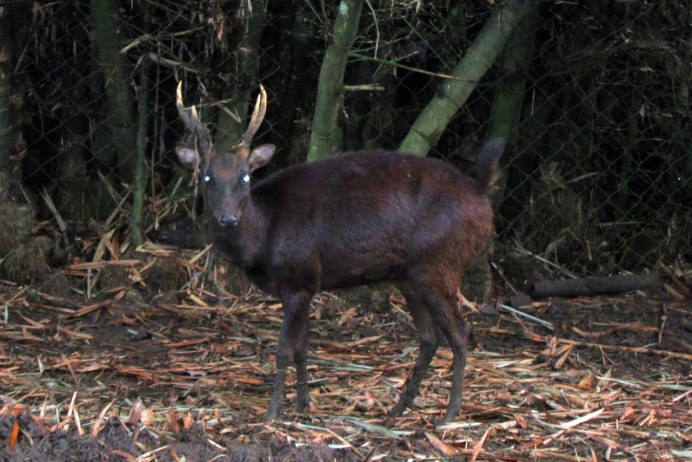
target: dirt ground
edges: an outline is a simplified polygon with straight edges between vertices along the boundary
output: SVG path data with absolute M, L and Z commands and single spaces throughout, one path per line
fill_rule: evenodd
M 456 423 L 437 428 L 448 398 L 451 352 L 441 347 L 414 408 L 399 418 L 387 418 L 417 354 L 416 333 L 399 295 L 387 292 L 375 306 L 358 307 L 331 294 L 323 294 L 313 302 L 309 368 L 313 406 L 307 415 L 292 414 L 293 377 L 289 377 L 286 411 L 278 421 L 265 423 L 260 416 L 269 403 L 273 373 L 273 356 L 282 315 L 279 302 L 253 290 L 238 298 L 199 280 L 172 290 L 156 290 L 146 279 L 151 264 L 146 261 L 122 264 L 127 276 L 119 286 L 85 291 L 98 268 L 70 268 L 51 288 L 0 283 L 0 461 L 93 461 L 436 460 L 617 460 L 640 461 L 692 459 L 692 310 L 689 295 L 682 286 L 666 293 L 633 293 L 624 296 L 536 301 L 520 310 L 537 318 L 538 322 L 492 306 L 468 314 L 476 327 L 476 346 L 467 363 L 462 414 Z

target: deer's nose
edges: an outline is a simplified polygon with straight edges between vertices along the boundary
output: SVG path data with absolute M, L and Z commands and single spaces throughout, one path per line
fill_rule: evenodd
M 223 227 L 235 227 L 238 223 L 238 217 L 234 214 L 232 214 L 228 213 L 230 214 L 225 214 L 220 216 L 218 219 L 219 224 Z

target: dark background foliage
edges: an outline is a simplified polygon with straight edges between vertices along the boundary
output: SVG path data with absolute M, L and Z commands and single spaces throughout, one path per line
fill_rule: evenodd
M 128 242 L 134 186 L 133 158 L 118 153 L 118 140 L 139 138 L 146 164 L 142 228 L 146 236 L 154 239 L 161 224 L 189 214 L 191 207 L 189 180 L 174 160 L 173 147 L 184 135 L 174 104 L 176 81 L 184 80 L 188 103 L 201 104 L 202 113 L 219 138 L 229 143 L 242 127 L 259 82 L 269 88 L 269 111 L 256 141 L 276 143 L 279 151 L 268 171 L 305 160 L 322 57 L 329 42 L 336 4 L 316 1 L 194 1 L 72 2 L 7 2 L 3 33 L 10 58 L 6 64 L 10 121 L 5 130 L 12 170 L 9 200 L 30 203 L 44 231 L 54 226 L 58 215 L 75 229 L 102 230 L 115 224 Z M 516 71 L 526 75 L 514 138 L 503 160 L 504 179 L 497 195 L 498 254 L 509 264 L 528 261 L 544 273 L 606 274 L 652 269 L 660 262 L 689 261 L 692 238 L 692 136 L 689 122 L 690 46 L 689 12 L 684 1 L 539 2 L 536 28 L 518 29 L 533 36 L 533 50 Z M 397 0 L 365 3 L 346 73 L 343 107 L 340 113 L 343 150 L 377 147 L 396 149 L 419 114 L 476 37 L 494 9 L 488 1 L 459 2 Z M 498 88 L 510 78 L 499 61 L 491 68 L 430 153 L 469 172 L 478 147 L 489 134 Z M 109 105 L 117 81 L 125 81 L 125 94 L 116 95 L 123 114 L 114 114 Z M 111 31 L 94 13 L 99 7 L 118 14 Z M 117 45 L 117 58 L 104 56 L 106 39 Z M 510 59 L 515 43 L 509 42 L 502 59 Z

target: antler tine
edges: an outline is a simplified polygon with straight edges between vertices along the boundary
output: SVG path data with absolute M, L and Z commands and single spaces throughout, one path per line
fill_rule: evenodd
M 264 86 L 260 83 L 259 90 L 260 88 L 260 93 L 257 98 L 251 120 L 245 132 L 242 136 L 241 140 L 239 144 L 243 146 L 249 147 L 254 136 L 258 130 L 265 116 L 267 103 L 267 94 Z
M 179 115 L 183 122 L 187 130 L 193 133 L 197 138 L 197 142 L 204 156 L 210 154 L 212 143 L 211 135 L 206 127 L 202 123 L 195 107 L 193 106 L 189 108 L 184 106 L 182 94 L 182 80 L 178 84 L 176 92 L 176 105 Z

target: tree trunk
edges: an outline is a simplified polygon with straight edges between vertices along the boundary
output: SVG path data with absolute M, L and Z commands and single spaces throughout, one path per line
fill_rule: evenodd
M 85 142 L 89 137 L 89 121 L 86 116 L 84 108 L 89 107 L 90 102 L 85 98 L 88 94 L 87 81 L 84 76 L 89 68 L 88 61 L 75 57 L 63 61 L 62 80 L 65 84 L 65 93 L 61 98 L 63 102 L 60 109 L 59 116 L 62 123 L 60 127 L 60 145 L 58 173 L 55 179 L 58 184 L 56 205 L 61 216 L 67 220 L 83 219 L 86 211 L 85 203 L 93 198 L 93 193 L 85 188 L 88 180 L 86 163 L 88 155 Z M 88 37 L 85 32 L 81 37 L 88 41 Z
M 501 80 L 497 89 L 490 132 L 490 138 L 504 138 L 510 145 L 516 134 L 516 129 L 521 116 L 529 67 L 534 52 L 535 32 L 538 15 L 538 5 L 535 0 L 527 0 L 526 12 L 510 35 L 509 42 L 513 45 L 505 48 L 502 58 L 501 73 Z
M 10 118 L 10 91 L 11 61 L 11 46 L 9 30 L 9 17 L 8 4 L 4 4 L 4 8 L 0 9 L 0 204 L 5 203 L 9 199 L 10 166 L 10 151 L 13 143 L 12 136 L 12 130 Z
M 337 140 L 341 139 L 337 122 L 339 110 L 342 106 L 342 95 L 344 75 L 349 51 L 356 36 L 363 0 L 342 0 L 339 5 L 333 32 L 333 40 L 327 49 L 322 65 L 319 78 L 317 97 L 308 152 L 308 162 L 331 156 L 339 147 Z
M 252 11 L 248 11 L 247 24 L 236 48 L 232 62 L 227 71 L 228 75 L 235 79 L 235 84 L 230 84 L 222 99 L 228 109 L 219 111 L 217 129 L 215 136 L 215 146 L 221 150 L 230 148 L 238 142 L 243 132 L 245 120 L 249 109 L 250 93 L 257 90 L 256 85 L 258 66 L 258 51 L 260 47 L 264 28 L 266 23 L 266 14 L 264 0 L 251 0 Z M 227 110 L 234 111 L 235 117 L 230 114 Z
M 278 139 L 283 141 L 285 152 L 280 156 L 275 156 L 272 160 L 273 166 L 280 167 L 304 161 L 307 154 L 307 146 L 305 142 L 307 130 L 307 123 L 295 121 L 301 116 L 298 110 L 308 97 L 305 90 L 305 74 L 310 67 L 311 52 L 314 48 L 315 36 L 314 22 L 309 17 L 309 9 L 306 2 L 301 2 L 293 22 L 289 38 L 290 43 L 285 46 L 285 51 L 280 60 L 287 68 L 286 86 L 284 90 L 277 93 L 279 113 L 283 115 L 276 125 L 275 133 L 278 133 Z M 304 142 L 291 142 L 291 140 L 299 140 Z
M 135 169 L 134 175 L 133 202 L 131 224 L 132 241 L 135 247 L 141 245 L 144 241 L 144 235 L 142 227 L 143 218 L 145 193 L 147 183 L 145 173 L 148 128 L 149 112 L 149 90 L 150 86 L 149 65 L 149 61 L 144 58 L 140 70 L 140 80 L 138 104 L 139 105 L 138 116 L 138 127 L 136 145 L 137 145 Z
M 479 81 L 502 51 L 514 26 L 526 10 L 526 1 L 510 0 L 503 7 L 496 10 L 482 29 L 465 55 L 452 71 L 454 79 L 447 80 L 441 89 L 420 114 L 400 146 L 401 151 L 423 156 L 436 144 L 450 120 L 464 103 Z
M 534 0 L 527 0 L 527 11 L 510 35 L 509 42 L 514 45 L 505 48 L 503 55 L 500 75 L 501 80 L 497 87 L 489 138 L 504 138 L 512 150 L 521 117 L 530 62 L 534 52 L 536 27 L 539 15 L 538 3 Z M 495 197 L 499 200 L 506 193 L 507 175 L 503 175 L 498 185 Z
M 109 0 L 90 0 L 90 13 L 95 32 L 95 43 L 98 49 L 99 63 L 100 69 L 105 77 L 105 89 L 107 98 L 108 108 L 115 134 L 114 139 L 119 177 L 128 184 L 133 183 L 136 167 L 136 140 L 133 121 L 133 115 L 131 103 L 132 99 L 128 85 L 128 70 L 125 60 L 119 52 L 121 42 L 118 24 L 117 10 Z

